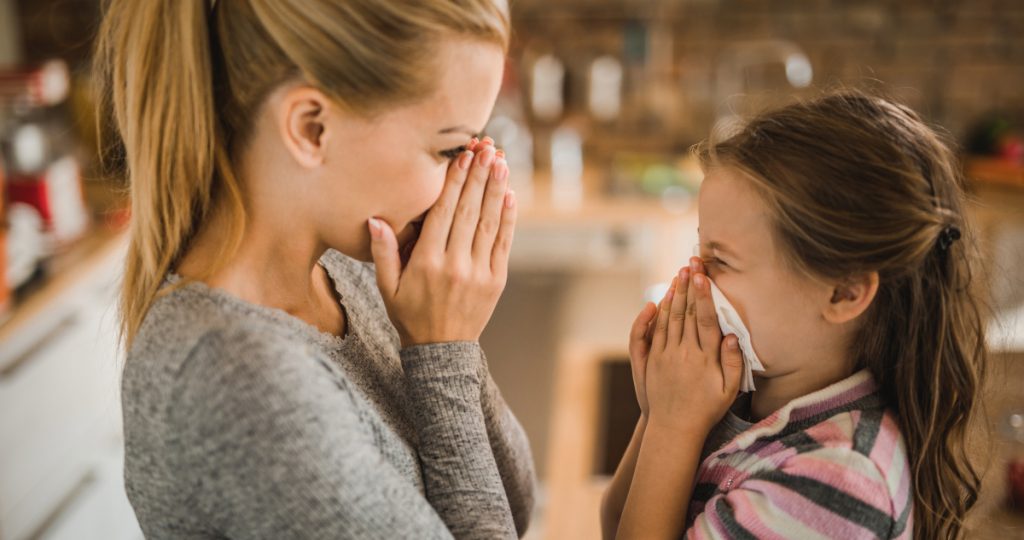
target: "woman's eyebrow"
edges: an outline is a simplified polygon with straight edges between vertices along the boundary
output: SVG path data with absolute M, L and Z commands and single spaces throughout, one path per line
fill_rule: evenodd
M 480 133 L 465 126 L 460 125 L 446 128 L 439 130 L 439 134 L 460 133 L 464 133 L 472 137 L 479 137 Z

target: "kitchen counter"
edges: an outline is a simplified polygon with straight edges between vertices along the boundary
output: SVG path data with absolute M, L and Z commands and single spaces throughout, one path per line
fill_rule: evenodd
M 60 302 L 64 295 L 94 271 L 108 271 L 103 265 L 108 265 L 112 256 L 117 252 L 125 248 L 128 238 L 127 231 L 123 229 L 115 230 L 99 227 L 91 230 L 84 236 L 73 244 L 66 252 L 52 258 L 49 264 L 50 274 L 42 284 L 38 285 L 20 302 L 14 305 L 3 317 L 0 327 L 0 345 L 27 334 L 34 334 L 33 325 L 40 324 L 41 315 Z

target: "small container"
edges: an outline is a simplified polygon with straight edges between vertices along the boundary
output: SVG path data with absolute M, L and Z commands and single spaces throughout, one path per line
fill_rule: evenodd
M 1011 452 L 1007 467 L 1008 506 L 1018 511 L 1024 512 L 1024 408 L 1009 411 L 1004 424 L 1004 432 L 1011 442 Z

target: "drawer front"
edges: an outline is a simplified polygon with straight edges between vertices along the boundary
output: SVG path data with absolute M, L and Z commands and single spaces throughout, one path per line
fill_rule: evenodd
M 96 307 L 85 307 L 67 312 L 55 326 L 0 373 L 0 532 L 0 538 L 18 538 L 35 530 L 86 477 L 100 445 L 116 435 L 120 420 L 117 403 L 114 341 L 104 315 L 108 310 Z

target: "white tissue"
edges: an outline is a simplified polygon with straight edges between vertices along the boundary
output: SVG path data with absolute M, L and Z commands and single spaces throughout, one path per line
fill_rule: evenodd
M 752 345 L 750 333 L 735 309 L 714 282 L 709 279 L 713 299 L 722 335 L 734 334 L 738 339 L 743 358 L 744 368 L 739 390 L 746 392 L 750 392 L 755 390 L 752 371 L 764 371 L 764 367 L 759 360 Z

